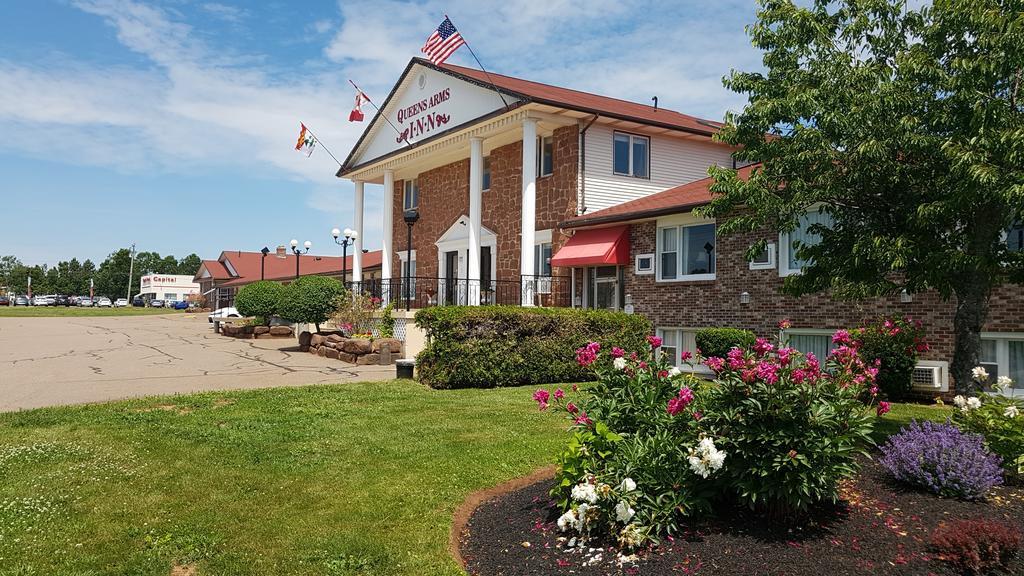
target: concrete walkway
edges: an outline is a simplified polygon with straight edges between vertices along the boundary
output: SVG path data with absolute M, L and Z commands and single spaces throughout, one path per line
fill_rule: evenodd
M 298 351 L 296 339 L 239 340 L 216 335 L 204 315 L 178 314 L 163 316 L 0 318 L 0 411 L 94 402 L 151 395 L 234 389 L 245 389 L 389 379 L 395 376 L 394 366 L 355 366 Z

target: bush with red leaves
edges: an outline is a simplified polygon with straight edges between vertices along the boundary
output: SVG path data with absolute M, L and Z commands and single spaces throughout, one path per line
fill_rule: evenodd
M 957 566 L 970 573 L 979 574 L 991 569 L 1002 566 L 1018 552 L 1022 542 L 1022 534 L 1018 528 L 998 521 L 982 519 L 958 520 L 953 522 L 940 524 L 932 534 L 931 543 L 940 558 Z

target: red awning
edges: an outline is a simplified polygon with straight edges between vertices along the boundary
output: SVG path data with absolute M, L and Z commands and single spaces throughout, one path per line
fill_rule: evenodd
M 571 267 L 613 265 L 625 265 L 629 263 L 629 225 L 577 231 L 568 241 L 551 259 L 551 267 Z

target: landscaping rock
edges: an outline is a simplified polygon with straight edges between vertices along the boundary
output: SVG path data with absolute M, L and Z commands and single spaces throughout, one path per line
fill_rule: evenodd
M 383 338 L 372 341 L 372 351 L 379 353 L 386 344 L 392 353 L 396 354 L 400 352 L 402 348 L 402 341 L 397 339 L 389 338 Z
M 372 352 L 372 346 L 370 341 L 366 339 L 350 339 L 343 343 L 342 349 L 347 352 L 360 355 Z
M 319 350 L 319 348 L 317 347 L 309 347 L 308 352 L 314 355 L 317 355 Z
M 345 338 L 339 334 L 331 334 L 327 336 L 327 341 L 336 343 L 341 342 L 345 340 Z
M 376 353 L 370 353 L 358 357 L 356 361 L 356 365 L 375 365 L 379 364 L 380 359 L 380 355 Z
M 358 356 L 345 352 L 341 351 L 339 354 L 339 359 L 344 362 L 352 364 L 356 364 L 357 362 Z
M 309 344 L 314 347 L 318 347 L 322 345 L 326 340 L 326 336 L 319 334 L 312 334 L 310 338 Z
M 325 357 L 328 349 L 327 347 L 321 346 L 322 347 L 318 348 L 317 354 L 322 357 Z
M 326 351 L 326 357 L 332 359 L 339 359 L 339 351 L 333 348 L 327 348 Z
M 298 340 L 300 348 L 306 347 L 307 349 L 311 344 L 311 340 L 313 335 L 308 331 L 304 331 L 300 333 Z
M 269 328 L 269 333 L 274 336 L 292 336 L 292 329 L 287 326 L 274 326 Z
M 257 326 L 254 328 L 254 332 L 257 336 L 266 334 L 271 333 L 271 328 L 267 326 Z
M 267 333 L 262 333 L 264 334 L 255 334 L 254 333 L 253 338 L 258 339 L 270 339 L 275 337 L 271 334 Z

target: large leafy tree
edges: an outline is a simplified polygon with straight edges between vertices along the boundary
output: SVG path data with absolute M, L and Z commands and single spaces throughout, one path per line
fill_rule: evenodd
M 749 103 L 741 113 L 730 115 L 719 138 L 740 148 L 738 160 L 763 163 L 747 181 L 738 180 L 733 170 L 714 169 L 716 195 L 706 212 L 720 219 L 720 234 L 762 229 L 791 231 L 807 209 L 827 212 L 833 224 L 812 226 L 822 241 L 797 247 L 797 257 L 810 260 L 800 274 L 786 278 L 785 289 L 795 295 L 826 290 L 844 298 L 935 290 L 955 302 L 955 350 L 950 369 L 960 391 L 970 387 L 970 369 L 978 363 L 981 329 L 987 318 L 991 291 L 1004 282 L 1024 282 L 1024 253 L 1009 249 L 1005 232 L 1024 218 L 1024 2 L 1017 0 L 940 0 L 916 10 L 892 0 L 817 0 L 802 8 L 787 0 L 762 0 L 757 22 L 748 29 L 754 45 L 763 51 L 764 72 L 734 72 L 725 80 L 728 88 L 748 95 Z

